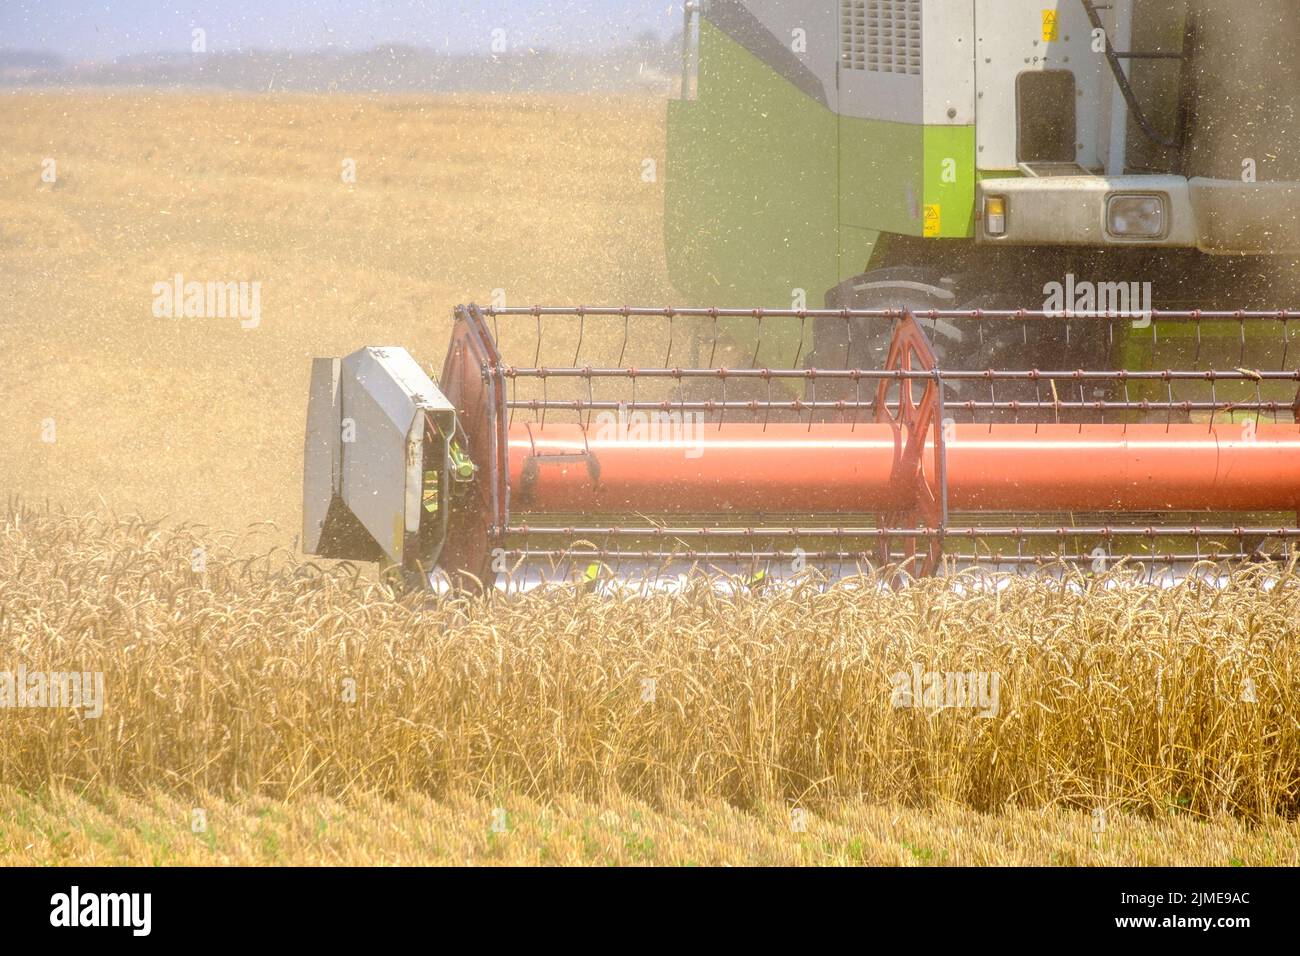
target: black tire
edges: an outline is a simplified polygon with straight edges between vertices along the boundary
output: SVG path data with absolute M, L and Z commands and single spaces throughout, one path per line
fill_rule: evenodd
M 1110 348 L 1106 325 L 1087 319 L 1065 320 L 1042 320 L 990 319 L 972 324 L 979 340 L 972 356 L 971 368 L 1007 371 L 1070 371 L 1076 369 L 1109 369 Z M 1001 381 L 991 391 L 987 383 L 976 384 L 967 394 L 974 400 L 1029 403 L 1053 401 L 1051 384 L 1026 381 Z M 1045 408 L 980 412 L 968 416 L 975 421 L 998 421 L 1050 422 L 1056 420 L 1075 422 L 1095 420 L 1095 413 Z M 1026 306 L 1012 297 L 984 294 L 962 302 L 960 309 L 1011 310 Z M 1088 385 L 1081 396 L 1076 385 L 1057 381 L 1057 398 L 1064 402 L 1091 401 L 1107 397 L 1109 389 Z
M 1109 368 L 1110 349 L 1103 324 L 1088 321 L 1000 320 L 981 321 L 933 319 L 918 315 L 917 320 L 929 339 L 940 369 L 965 371 L 1004 370 L 1060 370 Z M 1033 306 L 1010 292 L 962 294 L 963 288 L 977 285 L 983 276 L 951 277 L 935 269 L 916 266 L 896 266 L 874 270 L 840 284 L 826 294 L 826 307 L 863 309 L 908 308 L 919 314 L 929 310 L 1013 309 Z M 894 329 L 890 320 L 865 318 L 854 320 L 822 320 L 823 327 L 814 331 L 814 346 L 807 363 L 809 367 L 883 369 Z M 1051 388 L 1027 382 L 1001 382 L 990 392 L 985 380 L 947 383 L 944 402 L 989 401 L 1051 401 Z M 1049 421 L 1059 416 L 1055 410 L 967 413 L 952 409 L 963 420 L 996 420 Z M 851 398 L 855 393 L 851 387 L 832 390 L 823 382 L 818 398 Z M 1078 400 L 1078 394 L 1061 395 L 1061 400 Z M 1105 396 L 1098 394 L 1084 394 L 1085 401 Z
M 826 294 L 826 308 L 831 309 L 909 309 L 915 312 L 958 308 L 957 281 L 937 270 L 912 266 L 896 266 L 877 269 L 841 283 Z M 814 345 L 807 362 L 807 367 L 839 369 L 845 368 L 884 369 L 894 329 L 894 322 L 887 319 L 860 318 L 847 321 L 840 319 L 819 320 L 821 327 L 814 329 Z M 917 317 L 930 341 L 940 368 L 965 368 L 978 347 L 977 332 L 971 324 Z M 851 385 L 833 390 L 823 383 L 818 397 L 824 399 L 851 398 L 856 393 Z M 949 387 L 948 395 L 955 398 L 963 389 Z
M 956 308 L 958 299 L 954 280 L 936 271 L 920 267 L 898 266 L 874 270 L 841 283 L 826 294 L 826 308 L 831 309 L 851 308 L 860 309 L 908 308 L 916 311 Z M 881 368 L 886 360 L 894 325 L 890 320 L 865 318 L 850 321 L 834 320 L 814 332 L 814 353 L 830 367 Z M 962 333 L 951 323 L 926 321 L 927 334 L 935 324 L 935 353 L 961 351 Z

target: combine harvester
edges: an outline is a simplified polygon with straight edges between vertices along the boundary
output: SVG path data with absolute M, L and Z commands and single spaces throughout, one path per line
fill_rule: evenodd
M 303 541 L 308 554 L 391 563 L 420 585 L 527 587 L 542 581 L 679 583 L 695 569 L 747 586 L 817 568 L 832 579 L 873 567 L 916 576 L 961 568 L 1105 570 L 1124 557 L 1174 579 L 1199 562 L 1289 562 L 1300 538 L 1300 370 L 1289 364 L 1291 327 L 1300 317 L 1259 299 L 1290 293 L 1300 249 L 1300 142 L 1300 67 L 1290 53 L 1300 37 L 1300 6 L 1281 0 L 1214 6 L 1204 0 L 878 0 L 715 0 L 687 5 L 681 100 L 670 103 L 666 225 L 669 265 L 679 291 L 715 303 L 714 308 L 456 308 L 450 349 L 436 385 L 403 348 L 371 348 L 314 362 L 307 428 Z M 824 309 L 805 307 L 807 289 L 827 289 Z

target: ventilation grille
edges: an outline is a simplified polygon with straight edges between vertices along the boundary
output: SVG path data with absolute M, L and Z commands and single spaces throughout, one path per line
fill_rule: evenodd
M 921 75 L 921 0 L 841 0 L 841 58 L 843 68 L 856 71 Z

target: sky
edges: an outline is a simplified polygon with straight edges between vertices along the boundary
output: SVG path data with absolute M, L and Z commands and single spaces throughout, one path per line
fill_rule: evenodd
M 138 53 L 189 50 L 194 28 L 205 30 L 208 52 L 245 51 L 251 49 L 317 49 L 362 50 L 387 43 L 401 43 L 457 52 L 489 52 L 494 30 L 504 30 L 510 48 L 538 47 L 590 49 L 618 45 L 647 30 L 666 36 L 681 24 L 681 0 L 330 0 L 0 0 L 0 49 L 52 51 L 74 61 L 103 61 Z

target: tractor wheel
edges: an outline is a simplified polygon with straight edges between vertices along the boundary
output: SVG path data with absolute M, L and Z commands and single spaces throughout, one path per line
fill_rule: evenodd
M 826 294 L 827 309 L 910 309 L 915 312 L 956 309 L 958 300 L 955 280 L 935 270 L 918 267 L 900 266 L 877 269 L 841 283 Z M 889 319 L 862 318 L 849 320 L 823 319 L 814 331 L 814 344 L 807 363 L 808 367 L 838 369 L 848 368 L 884 369 L 895 324 Z M 969 324 L 917 317 L 931 343 L 940 368 L 966 368 L 978 344 L 976 330 Z M 848 383 L 832 389 L 824 382 L 818 391 L 818 398 L 836 400 L 852 398 L 857 391 Z M 950 386 L 947 397 L 956 398 L 961 390 Z M 872 394 L 864 387 L 862 393 L 865 398 Z
M 971 368 L 1011 371 L 1048 370 L 1060 371 L 1109 369 L 1110 345 L 1105 324 L 1090 319 L 1046 320 L 990 319 L 970 324 L 978 340 L 972 351 Z M 973 383 L 966 396 L 973 400 L 1026 403 L 1091 401 L 1107 397 L 1110 389 L 1089 384 L 1080 395 L 1078 387 L 1058 380 L 1055 396 L 1050 384 L 1038 384 L 1028 381 L 1001 381 L 991 388 L 985 383 Z M 971 420 L 1040 422 L 1093 420 L 1093 413 L 1065 410 L 1027 408 L 995 412 L 981 411 L 969 416 Z M 983 294 L 961 302 L 960 310 L 1012 310 L 1025 306 L 1011 297 Z

